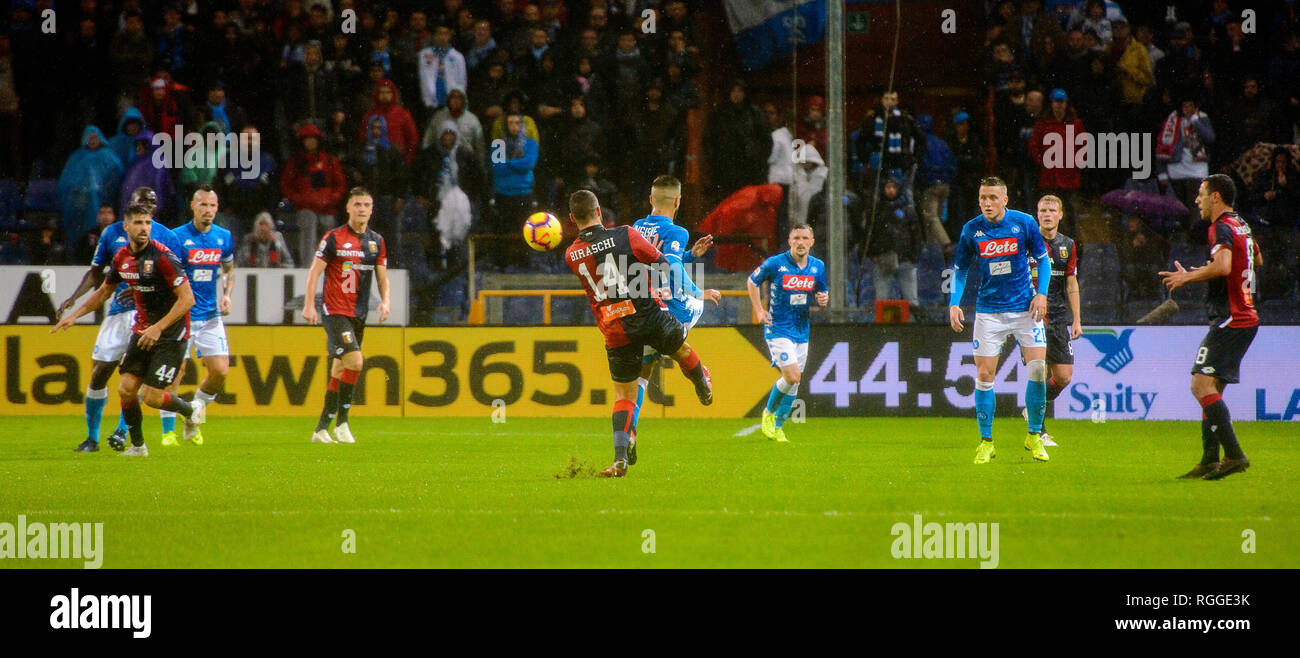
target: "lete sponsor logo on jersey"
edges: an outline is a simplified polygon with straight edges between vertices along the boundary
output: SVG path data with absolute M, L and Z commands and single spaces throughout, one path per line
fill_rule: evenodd
M 221 261 L 221 250 L 218 248 L 193 248 L 188 250 L 188 263 L 192 265 L 218 265 Z
M 1008 237 L 999 239 L 979 241 L 979 254 L 981 257 L 990 258 L 1017 254 L 1019 250 L 1019 243 L 1017 238 Z
M 782 288 L 786 290 L 811 291 L 814 290 L 816 280 L 814 276 L 808 275 L 792 275 L 788 274 L 783 277 Z

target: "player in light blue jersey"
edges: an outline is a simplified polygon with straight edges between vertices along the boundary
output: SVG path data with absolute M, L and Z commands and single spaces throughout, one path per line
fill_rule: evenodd
M 111 301 L 108 314 L 101 324 L 92 353 L 92 371 L 85 397 L 85 415 L 87 426 L 87 438 L 74 449 L 79 452 L 95 452 L 99 450 L 99 433 L 108 394 L 107 384 L 128 346 L 135 320 L 135 308 L 133 298 L 127 285 L 123 283 L 118 288 Z M 56 315 L 56 322 L 66 312 L 73 309 L 77 300 L 101 285 L 117 251 L 130 243 L 121 221 L 117 221 L 108 225 L 101 233 L 91 265 L 74 291 L 60 306 Z M 157 192 L 147 187 L 141 187 L 132 192 L 128 206 L 140 204 L 157 209 Z M 174 251 L 180 248 L 171 231 L 160 223 L 154 223 L 150 236 Z M 115 433 L 123 439 L 118 445 L 125 445 L 126 433 L 126 422 L 120 417 Z M 113 212 L 111 206 L 100 210 Z M 168 429 L 164 419 L 164 432 Z
M 990 176 L 981 181 L 978 196 L 981 214 L 965 224 L 955 250 L 954 273 L 949 309 L 950 325 L 955 332 L 962 333 L 965 317 L 960 305 L 969 271 L 978 269 L 980 276 L 972 343 L 977 374 L 975 393 L 975 407 L 981 439 L 975 459 L 976 464 L 988 463 L 995 455 L 992 432 L 996 403 L 993 384 L 1002 345 L 1009 334 L 1016 338 L 1028 369 L 1025 399 L 1029 434 L 1024 444 L 1035 460 L 1046 462 L 1049 458 L 1041 438 L 1046 402 L 1046 341 L 1043 320 L 1046 315 L 1050 277 L 1039 277 L 1036 289 L 1031 277 L 1029 257 L 1050 267 L 1050 256 L 1037 223 L 1031 215 L 1006 207 L 1008 200 L 1005 182 Z
M 717 304 L 721 298 L 719 290 L 698 288 L 684 266 L 705 254 L 712 245 L 712 236 L 703 236 L 690 250 L 685 249 L 689 239 L 689 230 L 672 223 L 681 201 L 681 182 L 670 175 L 660 175 L 652 182 L 650 196 L 651 214 L 635 222 L 633 227 L 661 251 L 670 265 L 669 281 L 655 281 L 654 285 L 661 290 L 661 297 L 668 309 L 687 332 L 697 324 L 703 313 L 705 299 Z M 632 427 L 636 427 L 654 366 L 662 356 L 647 344 L 640 374 Z M 629 451 L 630 464 L 634 461 L 633 452 Z
M 218 210 L 218 196 L 208 184 L 198 186 L 191 199 L 192 220 L 175 230 L 176 239 L 181 243 L 178 255 L 190 280 L 195 300 L 191 310 L 191 339 L 184 356 L 189 360 L 191 345 L 197 357 L 203 361 L 206 375 L 193 396 L 196 410 L 201 410 L 214 401 L 223 388 L 229 367 L 227 339 L 222 316 L 230 313 L 234 278 L 234 239 L 228 230 L 213 223 Z M 174 433 L 169 437 L 164 437 L 163 446 L 174 446 L 179 443 Z M 194 445 L 203 445 L 202 432 L 197 432 L 191 441 Z
M 751 274 L 747 282 L 749 297 L 764 326 L 764 336 L 769 348 L 772 364 L 780 369 L 781 375 L 774 384 L 762 416 L 762 429 L 765 436 L 780 442 L 788 441 L 782 427 L 790 414 L 806 363 L 810 328 L 810 312 L 813 300 L 819 306 L 826 307 L 829 298 L 825 263 L 809 254 L 815 242 L 812 228 L 804 223 L 791 227 L 788 239 L 789 251 L 770 257 Z M 767 285 L 769 292 L 770 312 L 764 308 L 761 298 L 761 288 Z

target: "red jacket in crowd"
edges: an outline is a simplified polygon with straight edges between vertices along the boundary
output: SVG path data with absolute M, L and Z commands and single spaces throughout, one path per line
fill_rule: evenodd
M 413 164 L 420 146 L 420 137 L 411 113 L 401 105 L 397 85 L 390 80 L 384 79 L 376 83 L 372 98 L 374 104 L 372 108 L 363 118 L 359 128 L 358 138 L 363 145 L 366 141 L 366 129 L 372 116 L 381 116 L 385 119 L 388 129 L 388 140 L 395 149 L 402 153 L 406 164 Z M 379 99 L 380 91 L 384 89 L 391 90 L 391 101 L 382 104 Z
M 775 235 L 777 210 L 784 198 L 780 184 L 771 183 L 744 187 L 725 199 L 704 218 L 697 230 L 704 233 L 716 235 L 753 235 L 770 236 Z M 715 262 L 721 268 L 735 272 L 750 271 L 764 262 L 763 253 L 749 243 L 719 244 Z M 784 250 L 784 240 L 779 239 L 767 245 L 767 251 L 778 253 Z
M 309 152 L 304 148 L 289 161 L 281 177 L 281 191 L 298 209 L 304 209 L 323 214 L 336 214 L 338 205 L 346 192 L 346 180 L 341 165 L 335 156 L 320 150 L 321 132 L 315 125 L 308 124 L 298 131 L 299 139 L 316 138 L 317 144 L 316 152 Z
M 1073 140 L 1084 133 L 1084 124 L 1070 111 L 1062 121 L 1049 114 L 1036 120 L 1028 146 L 1030 154 L 1041 169 L 1038 186 L 1042 189 L 1078 189 L 1081 185 L 1080 169 L 1076 165 L 1083 154 L 1082 149 L 1067 139 L 1067 126 L 1074 126 L 1069 137 Z M 1046 136 L 1054 133 L 1060 135 L 1060 142 L 1063 146 L 1063 162 L 1053 162 L 1050 167 L 1045 164 L 1045 157 L 1047 149 Z

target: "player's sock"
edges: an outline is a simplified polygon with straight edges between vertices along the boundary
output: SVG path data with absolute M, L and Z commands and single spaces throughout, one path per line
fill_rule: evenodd
M 631 421 L 635 406 L 633 401 L 620 399 L 615 402 L 612 416 L 613 438 L 615 453 L 615 461 L 628 459 L 627 453 L 630 442 L 630 434 L 632 427 Z
M 1054 401 L 1063 392 L 1064 388 L 1058 385 L 1054 377 L 1048 379 L 1046 391 L 1046 397 L 1047 401 Z
M 974 394 L 977 419 L 981 438 L 985 440 L 992 440 L 993 417 L 996 409 L 996 399 L 993 390 L 993 382 L 986 382 L 977 380 Z
M 638 391 L 634 409 L 631 427 L 635 429 L 639 422 L 639 418 L 644 400 L 645 395 L 649 382 L 646 378 L 638 378 Z
M 143 415 L 139 405 L 138 399 L 121 402 L 122 413 L 123 419 L 127 426 L 130 436 L 132 446 L 139 446 L 144 444 L 142 425 L 143 419 Z
M 1043 430 L 1043 419 L 1045 414 L 1046 400 L 1046 367 L 1045 360 L 1032 360 L 1028 364 L 1028 381 L 1026 387 L 1026 406 L 1028 418 L 1028 431 L 1032 434 L 1040 434 Z
M 1201 464 L 1210 464 L 1219 461 L 1219 444 L 1207 415 L 1203 410 L 1202 421 L 1202 432 L 1203 454 Z
M 189 402 L 178 396 L 174 396 L 165 392 L 163 395 L 163 399 L 161 407 L 164 413 L 172 413 L 171 421 L 174 429 L 175 417 L 176 413 L 189 418 L 193 411 L 192 405 Z
M 119 421 L 114 431 L 127 431 L 128 427 L 125 416 L 124 414 L 119 414 Z
M 327 391 L 325 395 L 324 405 L 315 431 L 327 430 L 334 418 L 337 411 L 338 403 L 338 398 L 339 382 L 338 378 L 332 377 L 328 381 Z
M 215 393 L 208 393 L 200 388 L 195 393 L 195 399 L 199 400 L 205 405 L 211 404 L 215 401 L 217 394 Z
M 1237 441 L 1228 409 L 1220 394 L 1213 394 L 1202 398 L 1200 402 L 1214 434 L 1222 448 L 1224 457 L 1231 459 L 1242 459 L 1244 455 Z
M 360 371 L 344 368 L 340 374 L 339 380 L 338 401 L 338 413 L 336 419 L 336 426 L 348 423 L 348 417 L 353 395 L 354 387 L 360 375 Z
M 780 428 L 789 416 L 794 402 L 797 398 L 799 384 L 790 384 L 779 405 L 775 413 L 776 417 L 775 419 L 776 427 Z
M 85 400 L 85 413 L 89 439 L 97 443 L 102 421 L 103 411 L 107 401 L 108 391 L 106 387 L 99 389 L 87 389 Z
M 684 375 L 694 383 L 698 383 L 702 381 L 704 375 L 704 371 L 699 356 L 692 348 L 687 356 L 678 361 L 680 368 Z
M 774 384 L 769 396 L 766 408 L 769 412 L 776 413 L 780 405 L 790 388 L 790 384 L 787 383 L 784 377 L 779 377 Z
M 175 428 L 175 419 L 176 413 L 173 411 L 165 410 L 160 410 L 160 416 L 163 435 L 174 432 Z

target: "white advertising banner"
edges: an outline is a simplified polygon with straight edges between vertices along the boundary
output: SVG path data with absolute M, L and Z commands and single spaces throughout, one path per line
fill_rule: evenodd
M 1054 403 L 1057 418 L 1089 419 L 1103 411 L 1107 420 L 1199 420 L 1201 409 L 1190 391 L 1191 370 L 1201 342 L 1209 328 L 1187 326 L 1175 327 L 1121 327 L 1087 328 L 1083 337 L 1072 342 L 1075 360 L 1072 382 Z M 1236 420 L 1271 420 L 1300 421 L 1300 326 L 1262 326 L 1241 363 L 1239 384 L 1227 386 L 1223 397 Z

